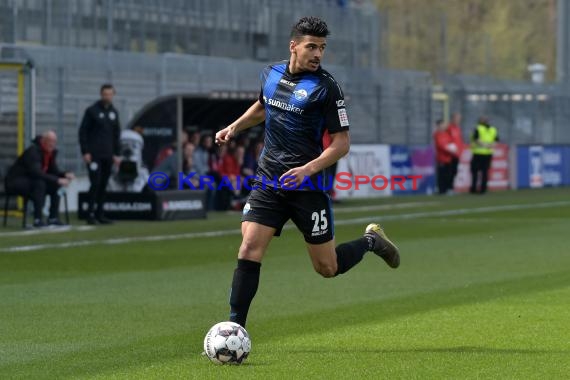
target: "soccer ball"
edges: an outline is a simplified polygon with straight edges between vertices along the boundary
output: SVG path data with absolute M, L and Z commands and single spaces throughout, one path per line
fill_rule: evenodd
M 251 341 L 247 332 L 243 327 L 236 323 L 227 321 L 229 322 L 221 322 L 213 326 L 208 332 L 204 340 L 204 350 L 208 358 L 213 362 L 217 364 L 241 364 L 248 356 L 251 350 Z

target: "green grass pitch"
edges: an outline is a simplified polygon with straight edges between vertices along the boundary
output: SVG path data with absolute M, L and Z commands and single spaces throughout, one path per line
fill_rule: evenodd
M 570 379 L 570 192 L 567 188 L 495 193 L 486 196 L 408 197 L 344 202 L 336 207 L 336 243 L 359 237 L 368 222 L 380 221 L 401 250 L 402 266 L 394 271 L 371 253 L 349 273 L 333 279 L 323 279 L 313 271 L 300 233 L 294 228 L 285 229 L 283 237 L 273 240 L 262 267 L 260 288 L 253 304 L 247 326 L 253 342 L 253 351 L 244 366 L 215 366 L 201 355 L 203 338 L 210 326 L 227 318 L 229 289 L 240 239 L 238 214 L 214 213 L 207 220 L 172 222 L 123 222 L 90 230 L 20 235 L 16 220 L 11 220 L 12 228 L 0 232 L 0 379 L 72 378 L 129 379 L 374 379 Z M 227 231 L 217 235 L 200 234 L 210 231 Z

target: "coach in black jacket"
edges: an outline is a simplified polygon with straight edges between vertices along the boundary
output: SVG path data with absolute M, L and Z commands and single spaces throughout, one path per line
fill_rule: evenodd
M 47 224 L 54 225 L 62 225 L 58 217 L 59 207 L 59 200 L 58 189 L 62 186 L 67 186 L 74 177 L 73 173 L 61 171 L 56 162 L 57 152 L 56 148 L 57 137 L 54 131 L 47 131 L 35 139 L 32 144 L 16 161 L 9 170 L 6 179 L 7 191 L 26 196 L 34 203 L 34 227 L 42 227 L 46 225 L 42 220 L 42 212 L 45 202 L 46 195 L 50 195 L 50 209 Z
M 106 190 L 113 163 L 118 164 L 120 151 L 120 130 L 119 115 L 112 103 L 115 91 L 112 85 L 104 84 L 100 91 L 101 99 L 86 109 L 79 131 L 79 139 L 81 151 L 88 170 L 90 180 L 88 218 L 87 224 L 107 224 L 112 222 L 103 215 L 103 207 Z M 95 211 L 95 202 L 97 206 Z

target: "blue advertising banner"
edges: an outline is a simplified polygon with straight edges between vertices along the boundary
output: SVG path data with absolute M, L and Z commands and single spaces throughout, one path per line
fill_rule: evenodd
M 564 147 L 560 146 L 543 146 L 542 157 L 543 183 L 545 187 L 557 187 L 563 185 L 563 153 Z
M 563 173 L 562 178 L 562 182 L 563 186 L 570 186 L 570 146 L 564 146 L 562 149 L 562 171 Z
M 408 146 L 402 145 L 390 145 L 391 176 L 422 176 L 415 181 L 406 180 L 404 184 L 404 190 L 396 186 L 392 192 L 393 195 L 416 194 L 430 194 L 434 193 L 435 181 L 434 154 L 434 148 L 430 145 Z
M 535 188 L 565 186 L 570 185 L 570 147 L 566 146 L 552 145 L 545 145 L 543 146 L 535 145 L 533 146 L 517 146 L 517 188 Z

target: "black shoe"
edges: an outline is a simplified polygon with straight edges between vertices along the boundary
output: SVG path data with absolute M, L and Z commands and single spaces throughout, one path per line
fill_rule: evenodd
M 97 218 L 97 222 L 101 224 L 113 224 L 113 221 L 103 216 L 101 216 Z
M 48 226 L 40 219 L 35 219 L 33 225 L 34 228 L 42 228 Z
M 65 226 L 66 224 L 62 222 L 59 218 L 49 218 L 47 222 L 48 225 L 53 226 Z
M 377 255 L 381 257 L 391 268 L 397 268 L 400 264 L 400 257 L 398 249 L 393 242 L 391 242 L 383 230 L 380 225 L 373 223 L 367 226 L 365 232 L 364 236 L 367 237 L 368 236 L 374 239 L 374 243 L 373 252 Z
M 98 222 L 94 215 L 89 215 L 86 220 L 87 224 L 90 225 L 97 225 L 98 223 Z

